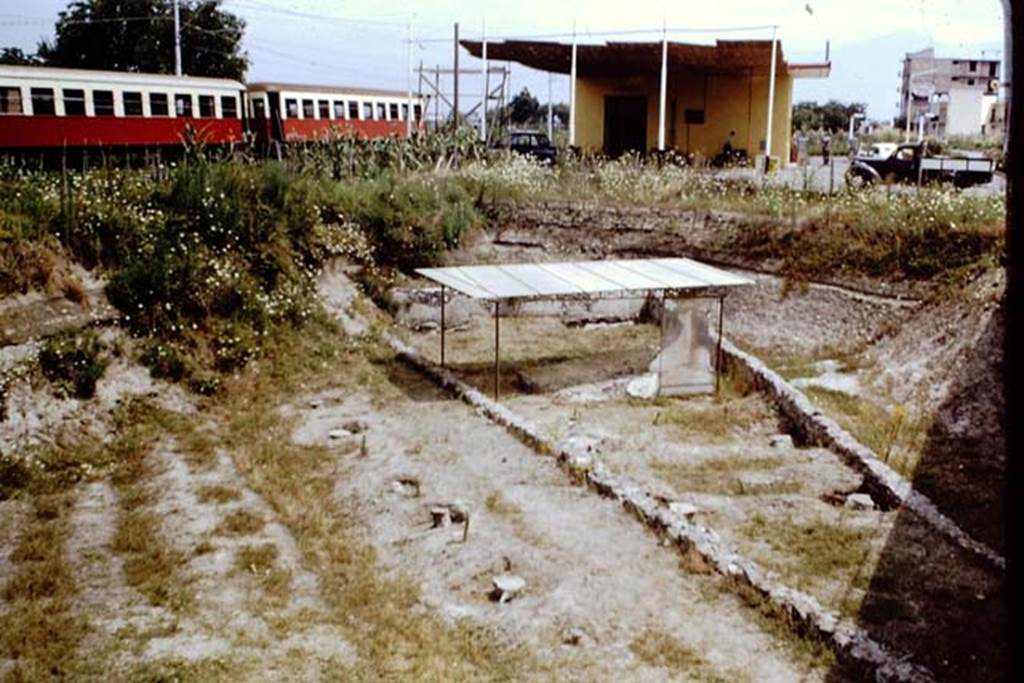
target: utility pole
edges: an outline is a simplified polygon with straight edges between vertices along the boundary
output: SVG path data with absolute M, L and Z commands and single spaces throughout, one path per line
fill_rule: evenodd
M 175 39 L 175 74 L 179 77 L 183 76 L 182 65 L 180 27 L 180 19 L 179 0 L 173 0 L 173 12 Z
M 453 69 L 454 90 L 453 93 L 453 131 L 458 131 L 459 125 L 459 25 L 457 21 L 454 25 L 454 46 Z
M 408 27 L 407 62 L 407 99 L 406 122 L 406 138 L 411 137 L 412 133 L 414 114 L 414 106 L 412 96 L 412 85 L 411 81 L 412 67 L 413 39 L 413 25 L 415 18 L 415 13 L 410 19 Z
M 658 139 L 658 152 L 664 152 L 665 148 L 665 129 L 667 85 L 667 31 L 666 27 L 667 19 L 663 16 L 663 33 L 661 63 L 659 98 Z
M 577 63 L 577 50 L 576 23 L 574 19 L 573 27 L 571 55 L 570 92 L 569 148 L 576 146 L 576 85 Z

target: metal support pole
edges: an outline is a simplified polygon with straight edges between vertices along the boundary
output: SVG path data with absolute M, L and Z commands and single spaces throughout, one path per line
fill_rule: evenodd
M 657 395 L 661 395 L 663 368 L 663 359 L 665 347 L 664 339 L 665 331 L 665 315 L 667 302 L 665 290 L 661 290 L 661 307 L 659 325 L 659 345 L 658 362 L 657 385 Z
M 548 93 L 547 116 L 547 133 L 549 141 L 554 145 L 553 128 L 553 116 L 552 93 L 552 73 L 548 72 Z
M 183 74 L 182 65 L 181 48 L 180 25 L 180 17 L 179 0 L 174 0 L 173 9 L 173 13 L 175 37 L 175 74 L 180 78 Z
M 722 341 L 723 329 L 724 307 L 724 296 L 719 296 L 719 303 L 718 336 L 717 340 L 715 369 L 716 373 L 715 392 L 718 393 L 720 385 L 720 381 L 722 361 Z
M 495 336 L 495 349 L 494 372 L 494 395 L 496 402 L 500 397 L 500 309 L 499 311 L 500 302 L 496 300 L 494 304 Z
M 571 54 L 570 94 L 569 131 L 569 146 L 573 148 L 576 144 L 576 86 L 577 64 L 577 51 L 576 30 L 575 19 L 573 25 L 573 30 Z
M 772 35 L 771 58 L 769 73 L 769 79 L 767 125 L 765 144 L 765 173 L 770 167 L 772 139 L 773 115 L 775 89 L 776 71 L 777 39 L 777 26 L 774 25 Z
M 440 359 L 441 368 L 446 366 L 445 338 L 446 332 L 446 288 L 443 284 L 441 287 L 441 336 Z
M 487 104 L 489 92 L 489 66 L 487 53 L 488 45 L 486 34 L 486 21 L 484 21 L 483 28 L 482 46 L 483 80 L 482 111 L 480 133 L 482 142 L 486 145 L 487 141 Z
M 454 82 L 453 91 L 453 130 L 457 132 L 459 127 L 459 25 L 456 21 L 454 25 L 454 44 L 453 67 L 453 78 Z
M 667 73 L 667 33 L 664 19 L 663 21 L 663 33 L 661 62 L 659 104 L 658 117 L 658 151 L 662 153 L 665 149 L 665 131 L 666 109 Z

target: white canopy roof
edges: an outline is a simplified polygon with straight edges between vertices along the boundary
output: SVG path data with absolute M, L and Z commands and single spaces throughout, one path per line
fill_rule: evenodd
M 687 258 L 661 258 L 656 259 L 613 260 L 549 263 L 465 266 L 416 269 L 417 273 L 473 298 L 489 300 L 663 290 L 710 289 L 754 284 L 751 280 Z

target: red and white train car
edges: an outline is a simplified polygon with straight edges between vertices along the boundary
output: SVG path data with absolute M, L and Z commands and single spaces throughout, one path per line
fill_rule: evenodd
M 190 124 L 200 140 L 209 144 L 225 144 L 242 140 L 245 85 L 234 80 L 27 66 L 0 66 L 0 149 L 14 150 L 83 148 L 104 146 L 149 147 L 180 145 Z
M 321 140 L 329 136 L 332 130 L 342 132 L 351 131 L 362 137 L 406 136 L 409 117 L 412 116 L 412 129 L 419 130 L 422 125 L 423 101 L 419 96 L 409 97 L 407 93 L 387 90 L 273 83 L 253 83 L 246 88 L 249 105 L 248 115 L 252 129 L 262 139 L 289 142 Z

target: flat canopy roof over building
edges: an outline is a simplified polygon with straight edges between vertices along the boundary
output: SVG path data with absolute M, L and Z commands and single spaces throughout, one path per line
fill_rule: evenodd
M 510 299 L 656 291 L 707 290 L 753 284 L 751 280 L 687 258 L 661 258 L 655 259 L 609 260 L 551 263 L 464 266 L 416 269 L 417 273 L 473 298 L 496 301 Z
M 704 45 L 674 42 L 668 42 L 667 60 L 669 69 L 681 68 L 710 73 L 734 73 L 739 71 L 759 75 L 768 75 L 770 66 L 772 45 L 770 40 L 750 40 L 746 41 L 717 41 L 715 45 Z M 602 45 L 577 44 L 577 74 L 584 78 L 616 77 L 634 75 L 639 72 L 659 73 L 661 67 L 662 43 L 658 42 L 609 42 Z M 571 69 L 571 44 L 540 41 L 487 42 L 488 59 L 515 62 L 544 71 L 569 74 Z M 822 77 L 828 75 L 830 64 L 803 65 L 785 63 L 780 42 L 776 57 L 777 72 L 795 77 Z M 482 57 L 482 42 L 463 40 L 460 44 L 476 57 Z

